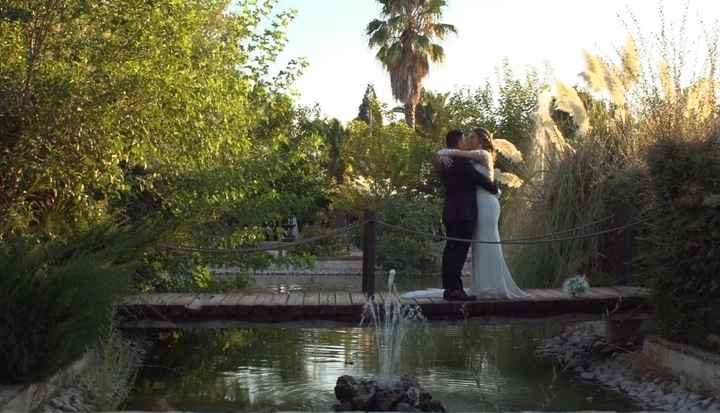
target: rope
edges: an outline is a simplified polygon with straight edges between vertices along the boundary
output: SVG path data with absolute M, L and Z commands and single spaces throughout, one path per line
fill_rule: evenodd
M 435 241 L 453 241 L 479 244 L 502 245 L 528 245 L 585 239 L 621 231 L 648 222 L 650 218 L 640 219 L 625 225 L 591 233 L 564 237 L 555 236 L 566 234 L 604 222 L 613 217 L 609 216 L 590 223 L 565 230 L 532 237 L 492 241 L 458 238 L 432 234 L 392 224 L 379 220 L 371 220 L 354 223 L 319 236 L 303 239 L 288 243 L 275 243 L 260 247 L 231 249 L 227 248 L 208 248 L 166 245 L 164 247 L 171 250 L 186 252 L 219 253 L 233 254 L 261 252 L 277 250 L 284 250 L 334 237 L 351 231 L 361 226 L 372 222 L 393 230 L 417 235 Z
M 276 243 L 260 247 L 228 249 L 229 248 L 206 248 L 179 246 L 165 245 L 164 247 L 168 249 L 186 252 L 226 253 L 245 253 L 262 252 L 276 250 L 281 250 L 293 248 L 302 245 L 326 239 L 349 232 L 366 223 L 367 222 L 357 222 L 329 232 L 325 234 L 288 243 Z
M 649 218 L 638 220 L 628 224 L 609 229 L 581 235 L 569 237 L 540 239 L 526 239 L 491 241 L 480 240 L 459 238 L 435 235 L 391 224 L 381 221 L 375 221 L 379 224 L 388 228 L 403 232 L 414 234 L 436 241 L 453 241 L 480 244 L 503 245 L 525 245 L 540 244 L 563 241 L 584 239 L 615 232 L 618 232 L 628 228 L 636 226 L 649 220 Z
M 549 238 L 553 236 L 565 234 L 573 232 L 582 229 L 590 227 L 609 220 L 614 217 L 611 215 L 604 218 L 593 221 L 587 224 L 582 225 L 574 227 L 561 231 L 554 232 L 548 233 L 544 235 L 527 237 L 523 238 L 517 238 L 506 240 L 507 241 L 526 241 L 544 239 Z

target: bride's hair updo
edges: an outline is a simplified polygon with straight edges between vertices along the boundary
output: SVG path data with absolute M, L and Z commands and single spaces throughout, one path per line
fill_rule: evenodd
M 488 129 L 484 128 L 476 128 L 472 131 L 478 136 L 480 143 L 490 151 L 493 152 L 495 148 L 492 133 Z
M 492 133 L 488 129 L 480 127 L 472 130 L 478 136 L 481 146 L 491 154 L 494 160 L 496 157 L 496 148 L 493 139 Z

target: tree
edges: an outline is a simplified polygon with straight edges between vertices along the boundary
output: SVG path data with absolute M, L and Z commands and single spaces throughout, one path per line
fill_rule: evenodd
M 446 0 L 377 0 L 383 5 L 381 13 L 383 20 L 375 19 L 368 24 L 367 31 L 370 48 L 379 47 L 376 56 L 390 74 L 391 84 L 393 96 L 404 105 L 406 123 L 413 129 L 415 124 L 415 108 L 421 99 L 422 81 L 429 73 L 429 62 L 441 62 L 444 58 L 444 49 L 434 41 L 444 39 L 447 34 L 457 32 L 453 25 L 441 23 L 442 10 L 446 5 Z
M 341 184 L 343 183 L 344 175 L 346 168 L 346 163 L 343 157 L 342 147 L 347 133 L 338 119 L 332 119 L 328 124 L 326 130 L 325 137 L 329 152 L 328 173 L 335 178 L 336 183 Z
M 327 150 L 325 167 L 328 176 L 333 177 L 337 184 L 343 184 L 345 172 L 347 165 L 344 155 L 343 146 L 347 137 L 347 133 L 341 122 L 337 118 L 328 119 L 324 119 L 317 116 L 312 120 L 307 122 L 304 128 L 320 136 L 324 143 L 325 149 Z
M 448 98 L 451 93 L 436 93 L 423 89 L 421 95 L 422 99 L 416 108 L 416 121 L 418 131 L 424 135 L 429 139 L 441 142 L 444 135 L 450 127 L 450 112 L 448 106 Z
M 87 2 L 83 0 L 14 0 L 0 7 L 0 56 L 0 120 L 0 211 L 0 233 L 21 231 L 43 223 L 49 215 L 62 214 L 62 220 L 82 226 L 123 211 L 133 198 L 153 199 L 156 207 L 187 223 L 204 216 L 209 220 L 232 213 L 245 225 L 259 225 L 269 216 L 295 214 L 308 207 L 327 184 L 322 168 L 315 158 L 324 148 L 321 138 L 298 127 L 301 114 L 283 88 L 298 72 L 293 66 L 273 77 L 268 66 L 284 46 L 285 28 L 293 13 L 271 13 L 277 1 L 246 2 L 228 12 L 228 0 Z
M 368 84 L 361 104 L 359 107 L 359 111 L 357 119 L 361 120 L 370 125 L 375 125 L 382 126 L 383 120 L 382 112 L 380 103 L 377 98 L 374 88 L 372 84 Z
M 531 141 L 535 127 L 535 115 L 539 94 L 542 88 L 542 84 L 535 69 L 529 68 L 525 74 L 518 76 L 512 70 L 510 62 L 506 60 L 502 64 L 500 70 L 500 77 L 498 85 L 498 98 L 495 116 L 497 122 L 495 136 L 510 140 L 524 153 L 530 153 Z
M 128 0 L 92 3 L 85 0 L 13 0 L 0 3 L 0 117 L 0 235 L 0 243 L 11 234 L 35 234 L 30 230 L 47 228 L 45 236 L 63 237 L 105 222 L 129 218 L 140 223 L 144 215 L 159 211 L 178 226 L 165 242 L 190 246 L 233 248 L 275 236 L 272 223 L 294 216 L 308 216 L 324 202 L 332 185 L 325 168 L 328 147 L 321 134 L 306 128 L 306 113 L 296 105 L 287 88 L 300 71 L 296 63 L 274 74 L 270 64 L 281 50 L 286 39 L 284 30 L 293 12 L 274 12 L 278 0 L 245 1 L 228 10 L 228 0 Z M 214 254 L 150 254 L 142 288 L 185 287 L 179 280 L 195 281 L 195 271 L 229 258 L 240 268 L 256 267 L 270 261 L 259 255 L 225 257 Z M 56 223 L 66 224 L 67 229 L 57 230 Z

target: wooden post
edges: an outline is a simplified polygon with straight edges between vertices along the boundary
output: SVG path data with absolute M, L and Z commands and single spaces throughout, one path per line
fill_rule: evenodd
M 363 238 L 363 262 L 362 285 L 362 291 L 369 297 L 373 296 L 375 291 L 375 269 L 376 247 L 376 212 L 373 210 L 366 210 L 364 214 L 364 221 L 365 219 Z
M 617 285 L 628 285 L 633 269 L 634 244 L 635 234 L 634 228 L 627 228 L 613 235 L 616 253 L 610 256 L 615 261 L 614 265 L 615 269 Z M 623 226 L 629 224 L 634 214 L 630 211 L 630 207 L 626 205 L 615 208 L 615 218 L 612 223 L 617 226 Z

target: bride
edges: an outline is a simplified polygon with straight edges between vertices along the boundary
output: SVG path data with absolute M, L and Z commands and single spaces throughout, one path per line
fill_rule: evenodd
M 469 294 L 475 295 L 479 298 L 501 298 L 510 299 L 521 298 L 529 296 L 516 285 L 505 261 L 501 244 L 472 243 L 472 276 Z M 444 149 L 438 152 L 443 162 L 452 162 L 451 157 L 462 157 L 470 159 L 475 169 L 492 180 L 496 179 L 494 166 L 496 157 L 496 147 L 491 133 L 486 128 L 476 128 L 466 139 L 466 150 L 450 149 Z M 500 214 L 500 203 L 497 195 L 492 194 L 478 186 L 476 193 L 478 215 L 473 234 L 473 239 L 482 241 L 499 242 L 500 238 L 498 226 Z M 443 289 L 428 289 L 401 294 L 401 298 L 442 298 Z

